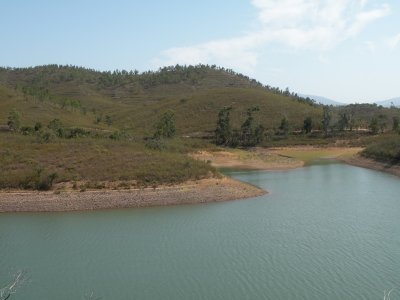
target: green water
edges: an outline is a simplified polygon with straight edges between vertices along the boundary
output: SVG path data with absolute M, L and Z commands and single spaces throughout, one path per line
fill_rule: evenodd
M 17 269 L 25 269 L 31 279 L 9 300 L 83 299 L 84 294 L 91 291 L 103 299 L 183 299 L 372 299 L 383 299 L 383 290 L 400 286 L 400 182 L 398 178 L 386 174 L 339 164 L 313 166 L 293 171 L 277 172 L 233 172 L 232 176 L 270 190 L 270 195 L 253 199 L 213 204 L 84 213 L 12 214 L 0 214 L 0 283 L 5 283 Z M 400 294 L 393 295 L 392 299 L 400 299 Z

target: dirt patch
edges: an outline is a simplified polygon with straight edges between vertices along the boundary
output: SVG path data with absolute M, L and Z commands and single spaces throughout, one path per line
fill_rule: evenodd
M 316 161 L 323 159 L 337 159 L 341 160 L 344 158 L 352 157 L 364 149 L 363 148 L 349 147 L 321 147 L 305 146 L 300 147 L 296 147 L 274 148 L 270 149 L 271 152 L 277 154 L 290 157 L 299 160 L 303 161 L 305 165 L 309 165 Z
M 270 150 L 262 148 L 255 148 L 248 151 L 245 150 L 233 149 L 229 151 L 217 151 L 213 152 L 207 151 L 202 151 L 191 154 L 193 158 L 211 163 L 212 166 L 219 168 L 251 169 L 258 170 L 283 170 L 303 167 L 304 163 L 297 159 L 281 155 Z

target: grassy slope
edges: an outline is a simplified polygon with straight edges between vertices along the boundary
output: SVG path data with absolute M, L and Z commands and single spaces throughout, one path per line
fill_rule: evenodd
M 218 70 L 206 69 L 194 83 L 183 79 L 179 82 L 167 83 L 161 82 L 149 87 L 135 81 L 125 81 L 107 86 L 100 84 L 100 73 L 87 70 L 83 71 L 72 80 L 58 79 L 61 75 L 68 71 L 74 74 L 72 70 L 58 70 L 47 71 L 41 68 L 23 70 L 5 71 L 0 72 L 0 106 L 1 110 L 0 119 L 0 124 L 4 124 L 9 110 L 14 107 L 23 114 L 23 123 L 30 125 L 37 120 L 46 123 L 54 116 L 64 119 L 66 124 L 85 127 L 99 127 L 93 121 L 95 117 L 91 110 L 96 109 L 96 114 L 109 115 L 113 118 L 113 127 L 127 129 L 133 134 L 142 136 L 149 135 L 158 116 L 167 109 L 176 110 L 177 128 L 178 133 L 183 135 L 214 130 L 218 111 L 225 106 L 233 106 L 232 120 L 235 126 L 239 126 L 245 117 L 245 110 L 251 106 L 257 105 L 261 109 L 257 117 L 266 128 L 273 128 L 279 126 L 280 120 L 285 116 L 292 122 L 294 127 L 300 128 L 306 115 L 316 119 L 320 118 L 321 108 L 299 103 L 286 96 L 280 95 L 256 85 L 252 81 L 233 74 Z M 15 86 L 28 86 L 45 87 L 57 99 L 75 99 L 80 101 L 87 112 L 86 116 L 66 109 L 62 110 L 49 102 L 38 103 L 14 90 Z
M 181 153 L 197 146 L 190 141 L 190 145 L 178 140 L 169 142 L 165 151 L 153 151 L 146 148 L 140 143 L 125 141 L 113 141 L 105 139 L 82 138 L 68 140 L 64 139 L 58 139 L 53 142 L 44 144 L 36 142 L 35 137 L 0 132 L 0 188 L 34 188 L 37 170 L 43 169 L 41 177 L 44 179 L 55 171 L 58 175 L 56 182 L 78 181 L 80 185 L 85 185 L 89 187 L 101 187 L 101 183 L 105 181 L 117 182 L 121 181 L 126 182 L 136 187 L 175 183 L 215 176 L 215 170 L 207 164 L 192 159 Z
M 0 86 L 0 125 L 4 125 L 7 124 L 7 119 L 9 112 L 13 109 L 17 110 L 21 116 L 21 124 L 25 126 L 33 126 L 37 121 L 47 124 L 52 120 L 56 118 L 60 119 L 66 126 L 77 126 L 87 128 L 110 129 L 104 124 L 95 125 L 93 121 L 94 117 L 90 113 L 84 114 L 78 110 L 66 109 L 62 109 L 58 106 L 49 102 L 43 102 L 31 99 L 26 99 L 22 94 L 15 90 L 5 86 Z
M 320 109 L 315 107 L 298 103 L 291 100 L 286 97 L 270 93 L 260 89 L 240 88 L 220 88 L 193 93 L 188 95 L 184 98 L 172 98 L 149 104 L 144 104 L 141 109 L 135 110 L 130 113 L 121 114 L 122 117 L 120 121 L 124 124 L 131 123 L 134 128 L 140 128 L 142 123 L 143 129 L 148 131 L 152 129 L 151 126 L 162 111 L 171 108 L 176 111 L 176 122 L 179 134 L 190 134 L 198 132 L 212 132 L 215 128 L 216 120 L 219 110 L 225 106 L 232 106 L 234 109 L 232 113 L 231 118 L 234 127 L 239 127 L 244 120 L 247 108 L 255 105 L 260 107 L 260 112 L 255 115 L 256 119 L 267 128 L 272 128 L 277 126 L 282 118 L 286 115 L 297 127 L 301 127 L 305 115 L 310 115 L 317 119 L 320 113 Z

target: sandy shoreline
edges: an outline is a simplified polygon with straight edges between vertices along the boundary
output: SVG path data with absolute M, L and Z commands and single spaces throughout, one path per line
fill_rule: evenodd
M 384 172 L 389 173 L 393 175 L 400 176 L 400 166 L 398 165 L 390 165 L 386 163 L 376 161 L 371 159 L 365 158 L 359 155 L 354 156 L 341 159 L 344 162 L 351 165 L 370 169 Z
M 240 199 L 255 197 L 268 193 L 260 188 L 229 178 L 225 177 L 221 179 L 205 179 L 194 182 L 190 182 L 180 185 L 170 187 L 138 189 L 132 190 L 98 190 L 81 192 L 75 191 L 67 191 L 56 193 L 54 191 L 46 192 L 27 192 L 23 191 L 9 192 L 0 192 L 0 212 L 50 212 L 73 211 L 81 211 L 107 209 L 115 209 L 187 204 L 217 202 Z

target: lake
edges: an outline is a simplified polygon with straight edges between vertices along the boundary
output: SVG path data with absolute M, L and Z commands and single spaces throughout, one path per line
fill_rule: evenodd
M 387 174 L 341 164 L 325 164 L 290 171 L 268 172 L 229 172 L 231 176 L 267 189 L 271 194 L 258 198 L 213 204 L 75 213 L 0 214 L 0 284 L 6 283 L 17 270 L 25 269 L 31 279 L 9 300 L 59 299 L 83 299 L 84 295 L 91 292 L 103 299 L 171 299 L 175 300 L 200 299 L 383 299 L 383 291 L 400 286 L 400 179 Z M 400 299 L 399 292 L 391 298 Z

